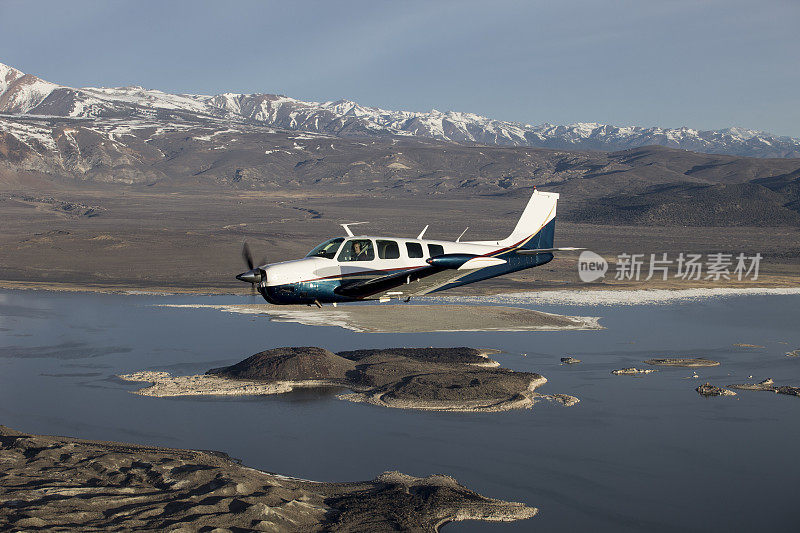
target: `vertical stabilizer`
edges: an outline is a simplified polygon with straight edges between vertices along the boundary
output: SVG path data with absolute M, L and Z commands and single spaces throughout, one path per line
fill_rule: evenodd
M 549 248 L 553 246 L 554 223 L 556 215 L 556 210 L 559 193 L 541 192 L 535 189 L 514 229 L 508 237 L 497 243 L 502 246 L 511 246 L 519 244 L 524 248 Z

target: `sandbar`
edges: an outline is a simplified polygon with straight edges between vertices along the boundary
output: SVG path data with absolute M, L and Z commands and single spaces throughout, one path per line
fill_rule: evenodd
M 597 317 L 569 316 L 547 313 L 530 309 L 503 306 L 442 304 L 438 305 L 396 304 L 381 304 L 376 302 L 369 304 L 348 304 L 335 307 L 327 305 L 321 308 L 304 306 L 280 306 L 265 304 L 204 305 L 200 304 L 162 304 L 163 307 L 213 309 L 225 312 L 268 316 L 271 320 L 279 322 L 291 322 L 315 326 L 335 326 L 358 332 L 392 332 L 403 333 L 457 331 L 551 331 L 603 329 Z
M 655 366 L 689 367 L 691 368 L 700 367 L 710 367 L 719 366 L 720 362 L 702 358 L 659 358 L 655 359 L 651 359 L 644 361 L 647 364 Z
M 633 375 L 648 374 L 658 371 L 654 369 L 640 369 L 633 367 L 624 368 L 615 370 L 613 369 L 611 373 L 615 375 Z

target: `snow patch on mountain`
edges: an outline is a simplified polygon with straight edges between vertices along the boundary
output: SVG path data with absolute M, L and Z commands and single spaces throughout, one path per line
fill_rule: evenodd
M 22 123 L 10 121 L 0 121 L 0 132 L 11 135 L 32 150 L 36 151 L 43 146 L 46 150 L 53 151 L 57 150 L 56 142 L 53 136 L 52 128 L 47 125 L 42 125 L 34 123 Z

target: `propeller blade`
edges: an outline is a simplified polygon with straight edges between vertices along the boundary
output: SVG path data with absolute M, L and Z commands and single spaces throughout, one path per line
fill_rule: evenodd
M 243 241 L 242 246 L 242 257 L 247 265 L 249 270 L 236 276 L 237 279 L 251 284 L 250 291 L 250 296 L 254 304 L 256 295 L 259 291 L 257 285 L 266 281 L 266 271 L 255 266 L 252 253 L 249 246 L 246 241 Z M 261 264 L 266 264 L 266 258 L 260 263 Z
M 251 270 L 254 268 L 254 264 L 252 254 L 246 241 L 243 241 L 242 252 L 242 256 L 248 266 L 249 270 Z

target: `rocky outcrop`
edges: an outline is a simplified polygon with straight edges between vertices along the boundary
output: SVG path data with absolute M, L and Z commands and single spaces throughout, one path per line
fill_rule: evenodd
M 728 387 L 743 390 L 755 390 L 770 391 L 774 391 L 774 380 L 771 378 L 767 378 L 762 381 L 758 383 L 754 384 L 738 384 L 728 385 Z
M 736 384 L 727 386 L 732 389 L 770 391 L 779 394 L 795 396 L 800 396 L 800 387 L 790 386 L 775 386 L 773 378 L 766 378 L 766 379 L 756 384 Z
M 734 396 L 737 394 L 730 390 L 711 385 L 708 381 L 695 389 L 700 395 L 708 397 L 713 396 Z
M 0 497 L 0 529 L 11 531 L 59 530 L 86 531 L 162 531 L 179 529 L 185 531 L 404 531 L 435 532 L 446 523 L 464 520 L 508 521 L 532 518 L 538 510 L 523 504 L 487 498 L 463 486 L 447 475 L 433 475 L 422 478 L 389 471 L 368 482 L 322 483 L 263 472 L 244 466 L 221 452 L 163 448 L 61 437 L 29 435 L 0 425 L 0 454 L 3 464 Z

